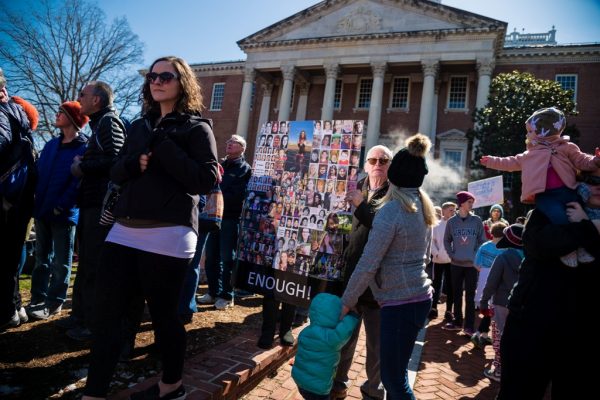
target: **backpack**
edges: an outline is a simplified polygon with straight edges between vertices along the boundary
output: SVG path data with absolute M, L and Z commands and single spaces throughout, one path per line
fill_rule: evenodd
M 21 135 L 22 127 L 18 120 L 10 113 L 0 109 L 7 117 L 10 123 L 11 131 L 13 139 L 7 150 L 7 155 L 2 157 L 0 164 L 0 196 L 7 202 L 13 205 L 18 203 L 27 184 L 29 176 L 35 173 L 34 168 L 34 155 L 33 146 L 30 140 L 26 137 Z

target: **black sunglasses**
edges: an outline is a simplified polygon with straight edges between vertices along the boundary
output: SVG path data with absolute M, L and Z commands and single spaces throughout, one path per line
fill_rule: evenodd
M 389 158 L 369 158 L 367 160 L 370 165 L 376 165 L 378 161 L 381 166 L 385 165 L 390 161 Z
M 162 83 L 169 83 L 171 80 L 180 78 L 179 77 L 179 76 L 173 73 L 169 72 L 156 73 L 154 72 L 150 72 L 146 74 L 146 79 L 149 83 L 153 83 L 158 79 L 162 85 Z

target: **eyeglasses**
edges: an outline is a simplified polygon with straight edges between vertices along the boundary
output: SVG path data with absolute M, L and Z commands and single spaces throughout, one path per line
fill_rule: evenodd
M 379 163 L 379 164 L 383 166 L 388 164 L 389 160 L 390 162 L 389 158 L 369 158 L 367 160 L 370 165 L 376 165 L 378 161 Z
M 150 83 L 154 83 L 158 79 L 161 84 L 165 83 L 169 83 L 171 80 L 180 78 L 179 77 L 179 76 L 173 73 L 169 72 L 162 72 L 160 73 L 150 72 L 146 74 L 146 80 Z

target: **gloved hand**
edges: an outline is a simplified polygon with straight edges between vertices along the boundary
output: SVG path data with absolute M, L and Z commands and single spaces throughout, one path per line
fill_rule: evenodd
M 58 207 L 56 207 L 53 209 L 53 213 L 55 216 L 59 216 L 62 212 L 63 211 L 62 208 Z
M 74 157 L 74 158 L 70 168 L 71 170 L 71 174 L 75 177 L 79 178 L 83 176 L 83 172 L 80 165 L 81 163 L 82 158 L 83 157 L 79 156 Z

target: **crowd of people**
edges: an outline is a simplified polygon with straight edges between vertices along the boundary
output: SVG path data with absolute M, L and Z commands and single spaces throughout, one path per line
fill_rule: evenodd
M 113 105 L 113 89 L 101 80 L 87 83 L 75 99 L 58 104 L 54 126 L 61 132 L 36 155 L 32 143 L 38 117 L 35 108 L 23 99 L 8 95 L 7 81 L 0 69 L 0 152 L 2 156 L 1 251 L 6 262 L 0 270 L 0 325 L 5 330 L 30 320 L 44 320 L 60 314 L 65 303 L 77 235 L 79 261 L 70 316 L 56 321 L 72 339 L 91 342 L 91 357 L 83 400 L 106 398 L 117 362 L 131 355 L 145 302 L 149 308 L 163 369 L 160 381 L 144 391 L 132 394 L 132 399 L 183 399 L 187 394 L 182 382 L 186 340 L 184 324 L 191 320 L 197 301 L 223 311 L 235 305 L 234 281 L 238 234 L 252 169 L 245 159 L 246 139 L 234 134 L 226 143 L 226 157 L 219 162 L 211 121 L 201 117 L 202 91 L 189 64 L 177 57 L 161 57 L 151 64 L 141 90 L 142 116 L 126 128 Z M 349 374 L 361 324 L 365 327 L 367 348 L 366 379 L 359 391 L 368 399 L 415 399 L 408 381 L 408 364 L 419 330 L 437 316 L 442 292 L 446 297 L 445 329 L 467 335 L 476 346 L 492 345 L 496 356 L 483 375 L 500 383 L 499 399 L 541 399 L 550 383 L 553 397 L 566 398 L 580 372 L 571 367 L 578 356 L 555 343 L 576 340 L 584 309 L 592 302 L 600 257 L 600 151 L 588 156 L 560 135 L 567 123 L 562 112 L 554 108 L 539 109 L 526 122 L 528 151 L 513 157 L 484 156 L 480 162 L 488 168 L 523 172 L 523 202 L 536 204 L 524 222 L 507 223 L 501 204 L 492 205 L 485 221 L 472 212 L 476 197 L 466 190 L 436 207 L 421 187 L 428 173 L 429 137 L 413 134 L 396 154 L 381 144 L 366 151 L 363 180 L 346 178 L 346 168 L 323 170 L 323 178 L 348 180 L 353 186 L 338 189 L 345 207 L 352 211 L 352 227 L 339 262 L 343 289 L 341 296 L 323 293 L 314 297 L 308 312 L 310 323 L 300 334 L 292 375 L 305 399 L 344 399 L 348 393 Z M 263 326 L 256 346 L 267 349 L 273 346 L 278 321 L 280 344 L 291 347 L 297 341 L 291 331 L 297 307 L 270 296 L 263 296 Z M 36 235 L 35 264 L 32 274 L 30 305 L 22 306 L 18 283 L 24 242 L 33 217 Z M 326 140 L 337 165 L 354 165 L 354 144 L 363 140 L 361 135 L 335 135 L 318 139 L 321 147 Z M 224 208 L 218 229 L 210 229 L 198 222 L 208 194 L 216 190 L 223 195 Z M 306 150 L 311 142 L 302 130 L 293 163 L 295 170 L 318 176 L 320 168 L 305 168 L 324 154 Z M 288 144 L 288 124 L 281 122 L 258 139 L 265 146 Z M 286 272 L 291 240 L 309 243 L 311 232 L 306 228 L 295 238 L 283 239 L 286 248 L 271 248 Z M 208 292 L 197 299 L 200 256 L 204 253 Z M 324 227 L 328 237 L 340 221 L 331 213 Z M 326 253 L 331 241 L 325 240 L 313 250 Z M 274 206 L 266 212 L 281 217 L 287 213 Z M 357 177 L 359 167 L 350 167 L 349 177 Z M 91 131 L 89 138 L 82 132 L 87 123 Z M 108 211 L 115 223 L 104 223 Z M 307 184 L 305 190 L 312 192 L 319 188 Z M 107 197 L 115 199 L 107 209 Z M 306 208 L 307 226 L 311 210 Z M 478 311 L 482 317 L 476 329 Z

